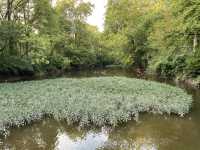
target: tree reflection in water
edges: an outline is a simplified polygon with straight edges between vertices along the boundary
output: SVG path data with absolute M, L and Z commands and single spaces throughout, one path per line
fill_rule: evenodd
M 184 118 L 179 118 L 176 116 L 164 116 L 148 114 L 143 114 L 140 118 L 140 122 L 131 121 L 126 124 L 123 124 L 116 128 L 112 129 L 104 127 L 100 129 L 95 129 L 85 130 L 78 128 L 80 127 L 66 125 L 66 122 L 58 122 L 54 120 L 44 120 L 38 123 L 35 123 L 32 125 L 21 128 L 11 129 L 10 135 L 5 139 L 0 140 L 0 149 L 17 150 L 84 150 L 100 150 L 98 149 L 107 150 L 174 150 L 193 150 L 200 147 L 199 139 L 200 139 L 200 125 L 199 115 L 195 115 L 200 111 L 196 111 L 194 114 L 192 113 Z

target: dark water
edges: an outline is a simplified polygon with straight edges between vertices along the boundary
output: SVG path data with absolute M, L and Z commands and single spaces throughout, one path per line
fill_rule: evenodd
M 97 150 L 101 149 L 106 150 L 200 150 L 200 90 L 194 89 L 189 86 L 159 79 L 153 76 L 147 76 L 142 78 L 164 82 L 165 82 L 174 86 L 178 86 L 185 89 L 188 93 L 193 95 L 194 100 L 194 104 L 190 114 L 183 118 L 175 116 L 164 116 L 149 114 L 144 114 L 140 115 L 139 122 L 131 121 L 114 129 L 107 127 L 103 127 L 99 129 L 79 129 L 79 127 L 73 126 L 69 126 L 64 122 L 59 122 L 49 119 L 44 120 L 22 128 L 10 129 L 10 135 L 4 139 L 0 139 L 0 149 L 11 150 Z M 66 75 L 66 77 L 80 77 L 103 76 L 120 76 L 137 77 L 132 71 L 114 70 L 99 70 L 90 72 L 86 71 L 78 72 L 72 72 Z

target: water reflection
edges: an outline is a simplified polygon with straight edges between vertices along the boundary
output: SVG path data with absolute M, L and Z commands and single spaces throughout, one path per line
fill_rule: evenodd
M 78 137 L 74 139 L 70 138 L 67 132 L 64 132 L 64 133 L 59 130 L 57 137 L 57 140 L 55 144 L 56 145 L 55 150 L 67 150 L 65 149 L 74 150 L 95 150 L 99 148 L 103 147 L 103 146 L 108 139 L 108 134 L 104 128 L 102 128 L 102 131 L 98 133 L 89 132 L 83 137 Z
M 48 150 L 52 149 L 57 150 L 85 150 L 108 149 L 113 149 L 130 150 L 128 149 L 137 150 L 157 150 L 157 147 L 153 139 L 146 137 L 141 137 L 139 136 L 134 139 L 130 139 L 132 135 L 134 138 L 134 133 L 127 131 L 132 129 L 128 129 L 124 128 L 124 134 L 120 129 L 112 130 L 109 128 L 104 127 L 100 129 L 86 130 L 79 130 L 79 128 L 75 128 L 71 126 L 66 125 L 66 123 L 62 122 L 58 122 L 54 120 L 45 120 L 40 123 L 37 123 L 30 127 L 26 127 L 22 129 L 12 129 L 10 135 L 5 139 L 0 142 L 0 149 L 13 150 L 18 150 L 28 149 L 33 150 L 42 149 Z
M 132 121 L 119 127 L 114 129 L 106 128 L 106 127 L 99 129 L 81 130 L 77 127 L 69 126 L 64 122 L 58 122 L 54 120 L 44 120 L 40 123 L 36 123 L 31 126 L 18 129 L 12 129 L 10 135 L 6 139 L 2 139 L 0 143 L 0 149 L 13 150 L 81 150 L 148 150 L 196 150 L 200 148 L 200 141 L 199 143 L 200 135 L 200 122 L 197 118 L 189 116 L 185 118 L 178 118 L 175 116 L 165 116 L 165 117 L 157 115 L 150 115 L 146 114 L 141 116 L 139 123 Z
M 101 128 L 102 129 L 81 130 L 77 127 L 69 126 L 64 122 L 56 122 L 58 121 L 47 119 L 49 120 L 43 120 L 42 122 L 36 123 L 31 126 L 22 128 L 15 129 L 11 129 L 10 134 L 6 139 L 1 139 L 0 142 L 0 149 L 15 150 L 22 150 L 26 149 L 35 150 L 39 149 L 43 150 L 52 150 L 50 149 L 59 150 L 94 150 L 102 148 L 108 140 L 109 136 L 109 133 L 110 129 L 105 127 Z

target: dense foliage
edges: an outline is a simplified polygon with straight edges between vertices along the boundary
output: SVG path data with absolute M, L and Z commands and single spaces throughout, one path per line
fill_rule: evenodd
M 99 126 L 107 124 L 114 126 L 118 125 L 119 123 L 126 122 L 134 117 L 137 119 L 140 112 L 166 113 L 169 114 L 174 113 L 182 116 L 183 115 L 189 112 L 192 101 L 192 97 L 188 95 L 181 89 L 164 84 L 143 80 L 120 77 L 101 77 L 97 78 L 70 79 L 70 78 L 53 79 L 38 81 L 11 83 L 0 84 L 0 130 L 3 131 L 6 127 L 15 125 L 20 126 L 30 122 L 35 119 L 39 119 L 44 115 L 51 115 L 56 119 L 66 119 L 68 123 L 80 123 L 81 127 L 83 125 L 93 124 Z
M 87 16 L 91 14 L 93 7 L 89 2 L 86 2 L 74 0 L 58 0 L 55 6 L 51 0 L 1 0 L 0 3 L 0 64 L 0 72 L 7 75 L 20 75 L 29 73 L 30 69 L 33 74 L 40 71 L 44 72 L 64 70 L 71 68 L 69 67 L 82 68 L 88 67 L 104 66 L 113 62 L 111 57 L 103 48 L 101 41 L 101 34 L 97 29 L 97 28 L 86 23 Z M 15 64 L 18 59 L 19 63 Z
M 120 63 L 133 66 L 139 68 L 148 69 L 146 70 L 156 72 L 159 74 L 166 77 L 174 77 L 178 76 L 195 77 L 200 76 L 200 67 L 199 63 L 200 55 L 200 43 L 199 45 L 200 37 L 200 19 L 199 21 L 200 13 L 200 4 L 199 0 L 158 0 L 154 1 L 146 0 L 108 0 L 108 4 L 107 9 L 105 23 L 105 35 L 104 39 L 117 58 L 120 56 Z
M 39 72 L 55 72 L 59 70 L 64 71 L 70 68 L 87 68 L 100 67 L 108 65 L 120 65 L 126 67 L 134 67 L 155 72 L 165 77 L 174 77 L 178 76 L 193 77 L 198 77 L 200 74 L 200 35 L 200 4 L 199 0 L 108 0 L 107 9 L 105 16 L 105 29 L 103 33 L 99 32 L 97 28 L 88 24 L 86 21 L 88 16 L 92 13 L 93 4 L 79 0 L 59 0 L 55 1 L 47 0 L 1 0 L 0 3 L 0 66 L 0 72 L 4 74 L 18 75 Z M 21 61 L 15 65 L 16 59 Z M 9 61 L 13 59 L 13 63 Z

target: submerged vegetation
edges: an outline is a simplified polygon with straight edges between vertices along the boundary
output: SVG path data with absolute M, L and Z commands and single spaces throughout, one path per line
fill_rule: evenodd
M 30 122 L 41 118 L 45 115 L 49 115 L 56 119 L 65 119 L 69 123 L 78 123 L 82 126 L 92 124 L 98 126 L 109 125 L 116 126 L 133 118 L 137 119 L 140 112 L 150 112 L 164 114 L 162 113 L 172 114 L 170 113 L 181 115 L 188 113 L 192 103 L 192 97 L 188 95 L 181 89 L 171 86 L 155 82 L 123 77 L 100 77 L 98 78 L 89 78 L 75 79 L 71 78 L 49 79 L 47 80 L 0 84 L 0 129 L 1 133 L 6 132 L 7 127 L 14 126 L 21 126 Z

